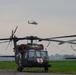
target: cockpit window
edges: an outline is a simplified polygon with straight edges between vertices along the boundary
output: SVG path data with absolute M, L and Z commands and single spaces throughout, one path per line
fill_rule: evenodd
M 35 57 L 35 52 L 33 51 L 29 51 L 29 58 L 34 57 Z
M 43 51 L 41 51 L 41 55 L 43 58 L 47 57 L 47 52 Z
M 40 51 L 36 51 L 36 55 L 37 57 L 41 57 Z
M 35 50 L 31 51 L 30 49 L 29 54 L 29 58 L 36 57 L 40 57 L 45 58 L 49 55 L 47 55 L 47 51 L 37 51 Z

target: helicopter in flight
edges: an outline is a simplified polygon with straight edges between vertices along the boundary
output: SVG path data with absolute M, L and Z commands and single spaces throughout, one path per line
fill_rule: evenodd
M 12 40 L 14 45 L 14 46 L 13 50 L 14 49 L 15 56 L 7 56 L 10 57 L 15 57 L 15 61 L 18 66 L 17 71 L 22 72 L 22 70 L 26 67 L 43 67 L 45 71 L 49 71 L 48 70 L 51 65 L 49 65 L 49 64 L 48 61 L 49 63 L 48 53 L 45 49 L 44 51 L 44 47 L 43 44 L 38 44 L 33 42 L 36 41 L 40 41 L 38 42 L 45 41 L 51 41 L 61 43 L 59 44 L 65 43 L 69 43 L 76 44 L 74 42 L 70 41 L 55 40 L 53 39 L 60 38 L 75 37 L 76 37 L 76 35 L 64 36 L 58 37 L 44 38 L 40 38 L 36 36 L 30 36 L 22 37 L 20 38 L 14 35 L 18 27 L 18 25 L 14 31 L 12 29 L 12 35 L 8 38 L 1 38 L 0 41 L 4 41 L 1 43 L 5 43 L 8 42 L 8 46 Z M 27 42 L 26 44 L 18 44 L 18 40 L 19 42 L 21 40 L 28 40 L 26 41 L 30 40 L 30 43 Z
M 29 21 L 28 19 L 28 24 L 32 24 L 37 25 L 38 23 L 34 21 L 33 22 L 29 22 Z

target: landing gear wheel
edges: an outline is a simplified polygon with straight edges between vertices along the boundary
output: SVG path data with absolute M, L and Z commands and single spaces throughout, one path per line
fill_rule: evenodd
M 23 68 L 23 66 L 19 66 L 17 69 L 17 71 L 22 72 Z
M 48 66 L 45 66 L 44 68 L 45 72 L 48 72 Z

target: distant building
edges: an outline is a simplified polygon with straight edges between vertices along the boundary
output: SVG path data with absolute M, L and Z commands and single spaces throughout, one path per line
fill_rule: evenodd
M 0 61 L 15 61 L 15 58 L 11 57 L 0 57 Z
M 57 55 L 53 55 L 49 56 L 49 60 L 58 61 L 65 61 L 69 60 L 72 61 L 76 60 L 76 55 L 65 55 L 55 54 Z M 67 58 L 68 58 L 68 59 L 67 60 Z
M 63 55 L 55 54 L 57 55 L 51 55 L 49 58 L 49 60 L 64 60 L 64 59 Z
M 76 60 L 76 55 L 66 55 L 64 56 L 65 60 L 73 61 Z

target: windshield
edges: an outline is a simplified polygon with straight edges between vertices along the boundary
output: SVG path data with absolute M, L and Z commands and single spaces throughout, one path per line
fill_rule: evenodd
M 44 56 L 44 58 L 48 56 L 47 53 L 48 52 L 42 51 L 41 54 L 43 58 Z
M 36 55 L 37 57 L 41 57 L 40 51 L 36 51 Z
M 30 51 L 29 54 L 29 58 L 34 57 L 35 57 L 35 52 L 34 51 Z
M 29 58 L 35 57 L 39 57 L 46 58 L 48 57 L 47 51 L 31 51 L 30 49 L 29 54 Z

